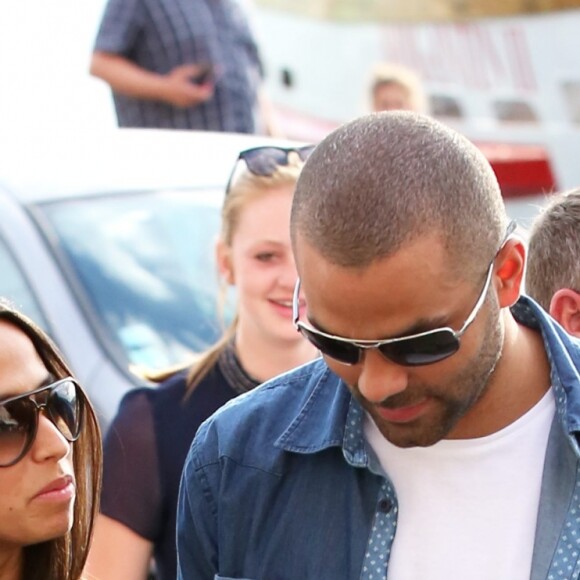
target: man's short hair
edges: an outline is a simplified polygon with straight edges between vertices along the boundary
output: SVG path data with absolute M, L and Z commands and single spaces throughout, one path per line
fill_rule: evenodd
M 438 234 L 449 252 L 462 261 L 449 264 L 468 278 L 479 277 L 491 259 L 503 236 L 508 221 L 497 180 L 487 160 L 473 144 L 453 130 L 427 116 L 405 111 L 392 111 L 367 115 L 340 127 L 323 140 L 308 159 L 299 179 L 294 197 L 291 220 L 291 230 L 295 248 L 298 234 L 330 262 L 343 267 L 366 267 L 374 261 L 393 254 L 403 245 L 427 234 Z
M 549 203 L 540 213 L 532 225 L 528 246 L 528 256 L 526 274 L 526 292 L 540 304 L 548 312 L 554 292 L 562 288 L 568 288 L 580 292 L 580 188 L 554 195 Z

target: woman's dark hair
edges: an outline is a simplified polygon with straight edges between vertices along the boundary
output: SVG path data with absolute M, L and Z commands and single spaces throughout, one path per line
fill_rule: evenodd
M 76 498 L 74 506 L 74 520 L 71 530 L 63 536 L 42 543 L 26 546 L 24 550 L 22 578 L 26 580 L 80 580 L 86 562 L 92 536 L 94 522 L 98 511 L 101 481 L 102 459 L 101 433 L 95 413 L 87 398 L 85 421 L 80 437 L 74 444 L 73 461 L 76 483 Z M 48 371 L 57 379 L 74 376 L 53 341 L 36 324 L 5 301 L 0 300 L 0 321 L 5 321 L 20 329 L 31 341 Z

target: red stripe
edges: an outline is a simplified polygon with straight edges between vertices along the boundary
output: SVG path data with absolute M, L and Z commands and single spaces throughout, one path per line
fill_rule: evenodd
M 536 145 L 506 144 L 489 143 L 475 143 L 484 154 L 493 168 L 505 198 L 538 194 L 556 191 L 558 188 L 549 157 L 546 151 L 543 147 Z
M 557 184 L 547 152 L 543 146 L 485 142 L 475 142 L 477 146 L 484 154 L 490 163 L 496 175 L 505 198 L 537 194 L 557 190 Z M 276 106 L 277 124 L 285 137 L 305 142 L 316 143 L 320 141 L 329 133 L 340 125 L 339 121 L 313 117 L 282 106 Z

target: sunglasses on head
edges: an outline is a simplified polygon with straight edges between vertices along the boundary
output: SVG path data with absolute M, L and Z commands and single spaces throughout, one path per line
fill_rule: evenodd
M 245 150 L 240 153 L 228 180 L 226 188 L 226 195 L 231 187 L 233 178 L 239 161 L 243 160 L 250 172 L 258 176 L 269 177 L 275 174 L 278 167 L 288 165 L 289 155 L 295 153 L 301 161 L 305 162 L 315 148 L 314 144 L 301 147 L 291 148 L 268 146 L 257 147 Z
M 0 467 L 8 467 L 14 465 L 24 457 L 34 442 L 38 430 L 39 414 L 43 409 L 47 417 L 67 441 L 72 443 L 78 439 L 82 428 L 85 403 L 85 397 L 78 383 L 73 378 L 66 378 L 30 392 L 10 398 L 0 402 Z
M 345 365 L 355 365 L 362 361 L 364 350 L 377 349 L 388 360 L 403 366 L 420 366 L 432 364 L 443 360 L 453 355 L 459 350 L 461 337 L 470 325 L 474 321 L 484 302 L 491 282 L 495 259 L 516 226 L 516 222 L 510 222 L 506 234 L 488 269 L 483 288 L 471 312 L 460 329 L 456 331 L 449 327 L 445 327 L 398 338 L 379 340 L 355 340 L 332 335 L 318 330 L 299 320 L 299 304 L 300 280 L 297 281 L 293 297 L 293 319 L 295 327 L 306 338 L 323 354 Z

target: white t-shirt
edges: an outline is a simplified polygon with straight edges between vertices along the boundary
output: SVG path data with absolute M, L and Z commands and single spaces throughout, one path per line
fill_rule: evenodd
M 388 580 L 528 580 L 530 576 L 534 539 L 545 455 L 549 433 L 555 411 L 554 395 L 551 390 L 526 414 L 497 433 L 482 438 L 463 440 L 443 440 L 430 447 L 398 448 L 385 439 L 369 416 L 365 417 L 364 430 L 367 440 L 377 455 L 382 466 L 391 479 L 397 493 L 399 509 L 396 532 L 388 567 Z

